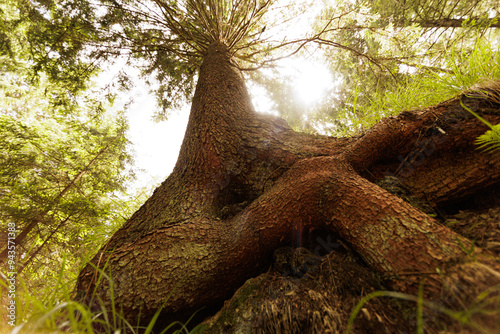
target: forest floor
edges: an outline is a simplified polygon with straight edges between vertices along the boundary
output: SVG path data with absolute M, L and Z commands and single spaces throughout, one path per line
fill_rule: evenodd
M 336 236 L 321 230 L 301 238 L 300 243 L 276 250 L 269 271 L 255 278 L 249 279 L 222 308 L 216 315 L 206 319 L 202 326 L 209 333 L 346 333 L 348 322 L 357 304 L 367 296 L 378 291 L 388 291 L 386 278 L 374 273 L 359 256 Z M 426 307 L 427 297 L 423 301 L 424 305 L 422 314 L 418 316 L 417 305 L 418 296 L 405 295 L 411 300 L 385 295 L 370 299 L 359 310 L 352 327 L 352 333 L 415 333 L 420 325 L 428 333 L 498 333 L 500 325 L 495 319 L 499 312 L 498 288 L 489 297 L 494 296 L 495 303 L 485 303 L 485 296 L 471 296 L 467 304 L 459 305 L 454 298 L 443 296 L 439 298 L 431 297 L 434 306 Z M 481 248 L 480 254 L 493 271 L 500 272 L 500 190 L 491 189 L 452 205 L 444 206 L 437 209 L 439 221 L 474 242 L 475 247 Z M 483 316 L 484 312 L 494 312 L 492 316 Z M 468 287 L 463 287 L 463 293 L 468 294 Z M 454 316 L 463 320 L 457 322 Z M 443 309 L 453 312 L 447 314 Z

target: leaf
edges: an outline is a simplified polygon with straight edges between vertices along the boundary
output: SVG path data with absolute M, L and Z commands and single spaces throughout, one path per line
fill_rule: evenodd
M 500 150 L 500 124 L 498 124 L 494 126 L 493 125 L 492 129 L 480 136 L 476 139 L 476 144 L 480 146 L 479 147 L 480 149 L 484 149 L 485 151 L 489 151 L 493 150 L 498 151 Z

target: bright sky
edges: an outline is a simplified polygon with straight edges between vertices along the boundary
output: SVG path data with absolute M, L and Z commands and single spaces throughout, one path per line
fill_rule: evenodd
M 300 101 L 307 107 L 312 106 L 320 101 L 334 84 L 331 72 L 324 64 L 310 60 L 294 59 L 284 59 L 282 62 L 283 69 L 280 73 L 292 75 L 294 91 L 297 95 Z
M 189 106 L 185 106 L 182 110 L 173 111 L 168 120 L 161 122 L 157 122 L 153 120 L 154 111 L 156 110 L 156 104 L 155 97 L 150 94 L 148 90 L 148 86 L 144 85 L 135 87 L 132 92 L 134 103 L 130 105 L 128 113 L 129 125 L 129 138 L 132 142 L 135 155 L 135 165 L 138 170 L 137 175 L 136 187 L 141 187 L 149 184 L 162 182 L 171 172 L 175 165 L 186 127 L 189 115 Z

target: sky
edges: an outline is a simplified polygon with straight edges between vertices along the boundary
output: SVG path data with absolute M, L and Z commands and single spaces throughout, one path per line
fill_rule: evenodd
M 140 188 L 144 186 L 161 182 L 170 174 L 175 165 L 186 127 L 189 115 L 189 105 L 185 105 L 181 110 L 173 110 L 167 121 L 157 122 L 153 120 L 154 113 L 157 107 L 155 98 L 149 91 L 149 87 L 142 80 L 137 79 L 138 84 L 131 92 L 131 97 L 134 101 L 129 107 L 127 114 L 129 123 L 128 137 L 131 142 L 134 156 L 136 173 L 137 178 L 135 187 Z

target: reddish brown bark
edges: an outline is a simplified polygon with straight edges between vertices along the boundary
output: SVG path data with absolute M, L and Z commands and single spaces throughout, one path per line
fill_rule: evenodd
M 433 20 L 418 22 L 412 22 L 417 23 L 421 26 L 427 28 L 462 28 L 465 23 L 478 22 L 473 25 L 481 25 L 493 28 L 500 28 L 500 24 L 498 18 L 491 18 L 486 19 L 480 18 L 474 18 L 467 21 L 464 19 L 456 19 L 449 18 L 445 19 Z
M 188 315 L 202 307 L 214 305 L 230 297 L 244 281 L 266 269 L 273 251 L 290 241 L 291 236 L 308 230 L 327 229 L 336 232 L 376 271 L 393 276 L 392 287 L 404 291 L 413 291 L 418 285 L 418 273 L 430 273 L 427 287 L 438 291 L 440 284 L 434 269 L 461 260 L 465 255 L 458 241 L 467 246 L 469 242 L 414 207 L 370 182 L 386 173 L 398 173 L 399 156 L 405 157 L 414 150 L 419 140 L 433 140 L 435 125 L 448 131 L 447 139 L 435 143 L 432 153 L 426 155 L 425 162 L 415 166 L 414 173 L 401 179 L 421 197 L 437 201 L 451 197 L 451 193 L 499 183 L 500 160 L 476 152 L 472 140 L 486 128 L 459 107 L 458 100 L 422 111 L 385 119 L 361 138 L 339 139 L 295 133 L 281 119 L 257 114 L 253 109 L 241 75 L 234 65 L 225 46 L 216 43 L 210 47 L 202 65 L 185 137 L 175 169 L 153 195 L 124 225 L 94 257 L 93 264 L 112 273 L 115 302 L 129 320 L 135 321 L 139 314 L 147 321 L 162 304 L 166 320 Z M 110 283 L 104 279 L 97 285 L 99 274 L 89 265 L 80 273 L 75 297 L 91 304 L 94 291 L 106 304 L 110 303 Z M 454 156 L 459 150 L 465 157 L 479 158 L 463 169 L 458 167 L 461 161 L 448 161 L 446 155 Z M 475 131 L 447 128 L 451 116 L 463 118 L 463 124 Z M 434 171 L 447 166 L 453 169 L 449 177 L 466 178 L 451 182 L 447 178 L 433 176 Z M 485 100 L 473 106 L 477 111 L 491 102 Z M 500 120 L 497 115 L 484 115 L 494 122 Z M 422 178 L 427 179 L 432 186 L 427 190 Z

